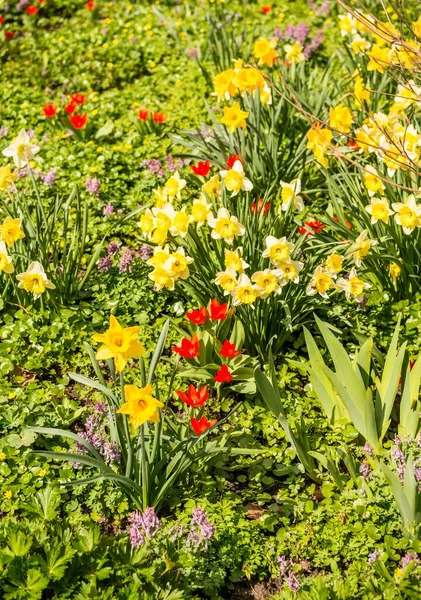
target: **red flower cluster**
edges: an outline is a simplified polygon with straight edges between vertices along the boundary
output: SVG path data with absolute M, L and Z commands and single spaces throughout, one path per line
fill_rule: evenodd
M 213 299 L 210 303 L 209 307 L 209 311 L 204 307 L 185 313 L 189 321 L 196 325 L 203 325 L 208 317 L 209 318 L 214 321 L 223 320 L 229 315 L 233 313 L 233 309 L 229 309 L 229 308 L 227 303 L 220 303 L 217 299 Z
M 211 166 L 210 160 L 208 160 L 204 162 L 198 162 L 198 164 L 196 165 L 191 165 L 190 167 L 194 174 L 206 177 L 209 173 Z
M 189 339 L 184 337 L 181 341 L 180 346 L 173 346 L 172 350 L 177 353 L 184 358 L 196 358 L 199 354 L 199 341 L 196 335 L 194 335 Z
M 263 199 L 261 197 L 256 204 L 256 202 L 253 202 L 251 206 L 251 210 L 253 214 L 258 213 L 259 213 L 263 210 L 263 215 L 266 215 L 269 211 L 271 207 L 271 203 L 265 203 Z
M 156 111 L 152 113 L 152 118 L 155 123 L 163 123 L 167 120 L 167 116 L 164 113 Z M 138 114 L 138 118 L 143 121 L 147 121 L 149 118 L 150 113 L 148 109 L 140 109 Z
M 270 5 L 264 5 L 261 7 L 261 11 L 263 14 L 267 14 L 271 12 L 272 8 L 272 6 Z
M 226 162 L 228 169 L 231 169 L 236 161 L 240 161 L 244 167 L 244 163 L 240 156 L 236 154 L 234 154 L 234 155 L 228 158 Z
M 312 229 L 315 234 L 320 234 L 325 227 L 325 225 L 324 224 L 317 220 L 313 220 L 315 221 L 309 221 L 305 223 L 306 227 L 303 226 L 298 229 L 298 232 L 300 235 L 305 234 L 308 236 L 310 236 L 314 234 L 306 228 L 308 228 Z
M 211 427 L 213 426 L 217 423 L 217 419 L 212 419 L 209 421 L 204 415 L 198 420 L 192 417 L 190 420 L 191 426 L 194 432 L 198 435 L 200 435 L 205 432 Z
M 199 389 L 196 389 L 191 383 L 186 393 L 180 390 L 177 390 L 176 393 L 183 402 L 189 406 L 194 407 L 200 407 L 204 405 L 209 396 L 207 385 L 203 386 Z

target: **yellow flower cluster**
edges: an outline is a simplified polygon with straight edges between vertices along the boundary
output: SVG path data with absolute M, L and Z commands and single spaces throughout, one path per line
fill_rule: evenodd
M 411 70 L 420 62 L 420 45 L 417 39 L 402 40 L 401 32 L 390 22 L 378 22 L 370 15 L 359 15 L 359 20 L 350 14 L 339 16 L 339 28 L 343 36 L 351 36 L 349 47 L 354 54 L 365 54 L 369 59 L 367 70 L 382 73 L 389 67 L 394 66 Z M 417 32 L 420 28 L 420 18 L 412 26 L 414 35 L 418 37 Z
M 260 101 L 264 104 L 271 103 L 271 91 L 265 79 L 262 74 L 257 68 L 251 67 L 243 67 L 243 61 L 239 59 L 234 62 L 234 68 L 226 70 L 216 75 L 213 80 L 214 90 L 215 95 L 221 100 L 228 100 L 234 97 L 238 94 L 252 93 L 258 89 L 260 96 Z M 270 51 L 268 50 L 266 54 L 261 54 L 263 45 L 259 43 L 256 54 L 256 45 L 255 48 L 255 55 L 260 54 L 262 55 L 257 57 L 264 62 L 263 57 L 269 61 Z
M 241 161 L 236 160 L 231 168 L 222 171 L 205 182 L 202 188 L 202 192 L 198 199 L 194 200 L 189 211 L 184 207 L 177 211 L 172 204 L 175 199 L 181 200 L 181 191 L 185 186 L 185 180 L 181 179 L 177 171 L 166 183 L 163 188 L 155 190 L 156 205 L 151 209 L 146 209 L 142 215 L 139 223 L 143 236 L 156 245 L 153 256 L 148 260 L 148 264 L 153 267 L 153 271 L 149 274 L 149 278 L 153 281 L 157 290 L 165 288 L 174 289 L 176 281 L 180 279 L 185 280 L 190 276 L 189 266 L 194 259 L 187 255 L 184 247 L 181 246 L 171 253 L 167 242 L 178 237 L 184 239 L 188 235 L 189 227 L 194 226 L 199 229 L 206 224 L 211 231 L 210 238 L 220 240 L 231 246 L 235 239 L 244 235 L 245 229 L 238 219 L 222 206 L 215 213 L 212 209 L 212 201 L 218 201 L 222 191 L 222 184 L 232 197 L 238 194 L 241 190 L 248 191 L 252 189 L 252 184 L 245 176 Z
M 267 247 L 262 254 L 262 258 L 269 258 L 270 267 L 254 273 L 249 277 L 243 272 L 250 266 L 242 259 L 242 247 L 232 250 L 225 250 L 224 266 L 225 270 L 216 274 L 215 283 L 223 289 L 225 295 L 231 295 L 233 305 L 253 305 L 258 298 L 266 298 L 271 294 L 280 294 L 284 286 L 291 282 L 298 284 L 300 272 L 304 266 L 302 262 L 291 260 L 291 253 L 294 249 L 294 244 L 284 238 L 278 239 L 273 236 L 268 236 L 265 242 Z
M 0 271 L 11 275 L 14 271 L 13 259 L 8 253 L 8 248 L 13 247 L 16 242 L 24 238 L 25 235 L 21 227 L 22 219 L 14 219 L 8 216 L 0 226 Z M 30 263 L 27 271 L 17 275 L 18 287 L 34 295 L 35 300 L 48 289 L 55 289 L 55 285 L 48 279 L 43 267 L 37 260 Z
M 344 257 L 336 252 L 332 252 L 326 259 L 323 264 L 318 266 L 315 270 L 306 289 L 306 294 L 310 296 L 318 294 L 324 298 L 328 298 L 327 292 L 336 290 L 344 292 L 348 301 L 351 297 L 360 303 L 363 299 L 364 295 L 364 290 L 369 289 L 371 286 L 360 278 L 357 273 L 354 266 L 346 277 L 341 277 L 337 279 L 338 274 L 342 271 L 343 267 Z M 355 263 L 359 266 L 363 257 L 367 255 L 372 245 L 376 243 L 374 240 L 366 240 L 367 233 L 363 231 L 348 251 L 353 256 Z

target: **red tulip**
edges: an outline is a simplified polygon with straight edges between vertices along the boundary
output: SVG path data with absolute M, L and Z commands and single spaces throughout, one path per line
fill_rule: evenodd
M 221 348 L 219 352 L 220 355 L 226 358 L 233 358 L 240 354 L 238 350 L 236 350 L 235 345 L 228 340 L 225 340 L 223 343 Z
M 87 95 L 79 93 L 72 95 L 70 95 L 70 97 L 73 103 L 80 105 L 83 105 L 86 101 L 88 97 Z
M 220 303 L 217 299 L 213 299 L 210 304 L 210 309 L 209 309 L 211 320 L 223 320 L 227 317 L 230 312 L 228 308 L 228 303 Z
M 149 111 L 145 109 L 141 109 L 138 114 L 139 119 L 145 121 L 148 119 Z
M 16 32 L 10 31 L 6 31 L 5 34 L 6 39 L 12 39 L 14 37 L 15 33 Z
M 196 175 L 201 176 L 207 176 L 210 170 L 211 166 L 211 164 L 209 160 L 208 160 L 204 162 L 200 162 L 195 166 L 196 165 L 191 165 L 190 167 L 191 169 Z
M 207 385 L 203 386 L 199 389 L 197 389 L 191 384 L 188 389 L 187 394 L 181 390 L 177 390 L 176 393 L 183 402 L 192 407 L 196 407 L 203 406 L 208 398 L 209 394 L 207 390 Z
M 95 2 L 92 0 L 88 0 L 90 1 L 86 2 L 85 6 L 89 11 L 93 11 L 95 7 Z
M 260 213 L 263 207 L 263 214 L 266 215 L 270 209 L 272 204 L 268 203 L 264 203 L 264 199 L 259 199 L 257 203 L 256 202 L 252 203 L 251 209 L 252 213 Z
M 184 358 L 194 358 L 199 356 L 199 342 L 197 336 L 193 335 L 190 339 L 186 338 L 182 339 L 179 347 L 175 346 L 172 347 L 173 352 L 177 353 Z
M 353 140 L 349 140 L 348 143 L 348 147 L 353 150 L 355 151 L 360 150 L 360 147 L 357 142 Z
M 217 419 L 211 419 L 209 422 L 208 419 L 204 416 L 203 416 L 198 420 L 192 417 L 190 420 L 191 426 L 194 432 L 198 435 L 200 435 L 206 431 L 211 427 L 217 423 Z
M 231 382 L 233 378 L 231 374 L 227 365 L 223 364 L 215 376 L 214 379 L 215 382 L 224 383 L 229 383 Z
M 205 322 L 208 315 L 207 311 L 205 307 L 202 307 L 202 308 L 191 311 L 186 313 L 187 318 L 194 324 L 198 325 L 202 325 Z
M 157 123 L 163 123 L 167 120 L 167 116 L 165 115 L 161 112 L 154 112 L 153 115 L 153 121 Z
M 88 119 L 87 114 L 82 114 L 84 115 L 73 115 L 69 117 L 71 123 L 75 129 L 82 129 L 86 126 L 87 120 Z
M 75 111 L 76 110 L 76 106 L 74 102 L 70 102 L 69 104 L 64 107 L 64 110 L 69 114 L 73 114 Z
M 3 24 L 5 22 L 5 18 L 2 16 L 0 16 L 0 24 Z
M 325 225 L 316 219 L 315 221 L 309 221 L 305 223 L 307 227 L 300 227 L 298 231 L 299 234 L 305 234 L 308 236 L 314 235 L 306 228 L 309 228 L 313 230 L 313 232 L 317 234 L 322 232 L 322 231 L 325 227 Z
M 37 6 L 33 5 L 29 5 L 26 9 L 27 14 L 31 15 L 31 16 L 35 15 L 39 12 L 39 8 Z
M 228 158 L 226 162 L 228 168 L 231 169 L 236 161 L 240 161 L 244 167 L 244 163 L 242 160 L 239 155 L 235 154 L 234 155 Z
M 53 118 L 56 114 L 57 112 L 57 108 L 52 104 L 45 104 L 43 108 L 43 115 L 49 118 Z
M 267 14 L 271 12 L 272 8 L 273 7 L 269 5 L 265 5 L 261 7 L 261 11 L 263 14 Z

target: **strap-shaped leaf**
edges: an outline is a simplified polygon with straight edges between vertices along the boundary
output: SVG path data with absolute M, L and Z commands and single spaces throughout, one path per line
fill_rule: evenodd
M 87 440 L 80 436 L 70 431 L 62 429 L 56 428 L 41 427 L 33 426 L 29 426 L 25 429 L 41 434 L 59 436 L 71 439 L 78 442 L 82 445 L 98 460 L 102 460 L 101 456 L 96 450 Z
M 160 335 L 154 352 L 150 363 L 148 375 L 148 383 L 151 383 L 156 368 L 165 346 L 166 340 L 168 334 L 169 326 L 169 320 L 166 320 Z
M 101 392 L 112 400 L 115 406 L 119 407 L 118 401 L 114 394 L 105 386 L 96 381 L 93 380 L 85 376 L 76 373 L 70 372 L 69 375 L 70 378 L 77 382 L 92 388 L 96 389 Z

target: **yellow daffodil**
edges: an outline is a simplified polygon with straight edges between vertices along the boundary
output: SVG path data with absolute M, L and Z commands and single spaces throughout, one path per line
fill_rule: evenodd
M 140 219 L 139 225 L 142 232 L 145 236 L 149 237 L 155 228 L 155 219 L 150 209 L 146 209 L 142 215 Z
M 171 254 L 169 259 L 164 263 L 163 268 L 169 270 L 171 276 L 175 279 L 187 279 L 189 276 L 189 270 L 188 265 L 193 262 L 193 258 L 186 256 L 184 248 L 180 247 L 177 251 Z
M 330 107 L 330 114 L 329 123 L 332 128 L 337 131 L 344 134 L 349 133 L 351 129 L 352 121 L 352 113 L 350 109 L 341 103 L 334 107 Z
M 371 224 L 376 224 L 379 220 L 385 223 L 389 223 L 389 218 L 393 213 L 389 206 L 389 202 L 386 198 L 382 197 L 383 198 L 372 198 L 370 205 L 366 206 L 365 209 L 371 216 Z
M 302 269 L 304 265 L 302 262 L 296 261 L 286 261 L 278 264 L 277 267 L 280 272 L 280 284 L 285 285 L 291 281 L 298 285 L 299 282 L 299 273 Z
M 0 241 L 0 271 L 5 273 L 10 274 L 14 272 L 14 268 L 12 260 L 12 257 L 8 255 L 7 248 L 5 242 Z
M 314 126 L 308 133 L 307 149 L 308 148 L 312 150 L 316 159 L 319 163 L 325 167 L 329 164 L 325 155 L 326 151 L 331 147 L 331 143 L 333 135 L 331 130 L 326 128 L 322 128 L 318 126 Z
M 266 248 L 263 253 L 263 258 L 269 258 L 272 263 L 277 267 L 281 264 L 290 260 L 290 254 L 294 248 L 294 244 L 287 241 L 286 237 L 278 239 L 273 236 L 268 236 L 265 241 L 266 245 Z
M 101 360 L 114 359 L 115 367 L 117 371 L 121 372 L 127 364 L 129 358 L 141 357 L 146 351 L 143 345 L 137 338 L 139 333 L 140 327 L 138 326 L 123 328 L 112 314 L 110 317 L 110 325 L 108 330 L 101 334 L 96 334 L 92 336 L 95 341 L 102 343 L 102 345 L 96 353 L 96 359 Z
M 278 56 L 278 54 L 275 49 L 276 45 L 276 40 L 274 37 L 272 40 L 264 39 L 257 40 L 254 45 L 253 52 L 254 56 L 259 59 L 258 64 L 265 64 L 269 66 L 272 66 Z
M 2 225 L 0 225 L 0 240 L 6 243 L 9 248 L 13 246 L 15 242 L 25 237 L 25 235 L 21 228 L 22 219 L 13 219 L 9 216 L 7 216 L 4 221 Z
M 17 168 L 25 167 L 29 161 L 33 160 L 34 156 L 40 151 L 40 147 L 35 144 L 31 143 L 28 133 L 23 129 L 21 129 L 17 137 L 12 142 L 2 153 L 4 156 L 12 158 Z
M 363 175 L 364 183 L 369 195 L 369 196 L 373 196 L 378 192 L 384 191 L 385 187 L 382 180 L 378 175 L 376 169 L 370 165 L 365 167 L 365 171 Z
M 354 98 L 357 106 L 360 110 L 363 105 L 363 101 L 370 103 L 370 91 L 367 89 L 361 76 L 357 75 L 354 80 L 354 90 L 353 88 Z
M 394 100 L 394 104 L 391 108 L 390 112 L 395 113 L 403 113 L 411 106 L 415 104 L 417 108 L 421 108 L 421 86 L 416 85 L 416 83 L 412 79 L 408 81 L 406 86 L 400 85 L 399 83 L 397 90 Z
M 224 271 L 219 272 L 216 274 L 215 283 L 219 286 L 224 290 L 224 296 L 230 293 L 234 290 L 237 285 L 237 275 L 235 269 L 229 268 Z
M 175 286 L 175 279 L 172 274 L 171 270 L 168 269 L 163 266 L 157 266 L 148 276 L 154 283 L 154 288 L 158 291 L 163 290 L 161 289 L 166 288 L 170 290 L 174 290 Z
M 285 55 L 285 59 L 289 62 L 294 63 L 298 63 L 304 61 L 305 57 L 302 44 L 297 41 L 292 44 L 286 44 L 284 47 Z
M 240 190 L 247 191 L 251 191 L 253 186 L 250 180 L 245 177 L 242 162 L 236 159 L 231 169 L 225 170 L 220 171 L 220 176 L 224 182 L 225 186 L 228 191 L 232 192 L 231 197 L 236 196 Z
M 158 422 L 160 419 L 158 409 L 163 407 L 163 404 L 152 396 L 152 386 L 149 384 L 142 388 L 132 385 L 124 385 L 124 397 L 125 401 L 117 412 L 129 416 L 129 420 L 134 429 L 136 429 L 143 424 L 147 422 Z
M 354 298 L 357 302 L 361 302 L 364 297 L 364 290 L 369 289 L 371 286 L 359 278 L 354 267 L 349 274 L 348 278 L 341 278 L 337 280 L 336 284 L 338 288 L 344 291 L 345 295 L 347 299 Z
M 238 247 L 235 251 L 226 249 L 224 251 L 224 262 L 226 269 L 232 269 L 236 272 L 241 273 L 250 266 L 242 257 L 242 247 Z
M 222 124 L 226 125 L 227 129 L 232 133 L 239 127 L 246 128 L 246 118 L 248 118 L 249 114 L 247 111 L 242 110 L 239 103 L 235 102 L 232 106 L 228 107 L 224 107 L 224 114 L 220 121 Z
M 221 195 L 221 183 L 220 179 L 218 175 L 215 175 L 207 181 L 202 187 L 203 191 L 209 199 L 213 200 L 217 198 Z
M 255 288 L 260 298 L 265 298 L 272 293 L 280 294 L 282 290 L 282 287 L 279 282 L 281 274 L 279 270 L 264 269 L 266 270 L 256 272 L 252 275 L 251 280 L 255 285 Z
M 233 82 L 235 75 L 234 69 L 228 69 L 216 75 L 213 80 L 214 92 L 219 99 L 223 99 L 228 100 L 233 97 L 237 94 L 237 89 Z
M 212 205 L 206 201 L 206 198 L 203 194 L 199 199 L 194 201 L 191 210 L 191 220 L 196 223 L 198 227 L 200 227 L 209 220 L 208 219 L 213 217 L 213 214 L 211 210 Z
M 381 47 L 376 43 L 367 53 L 367 55 L 370 59 L 366 67 L 368 71 L 376 71 L 382 74 L 385 70 L 391 63 L 391 55 L 392 51 L 386 47 Z
M 369 50 L 371 46 L 371 43 L 366 39 L 362 37 L 358 34 L 356 34 L 353 38 L 350 44 L 351 51 L 355 54 L 357 55 L 362 54 L 366 54 L 367 50 Z
M 255 286 L 252 285 L 250 280 L 248 276 L 243 273 L 239 276 L 237 284 L 235 288 L 232 293 L 233 305 L 238 305 L 243 304 L 252 306 L 256 300 L 258 296 L 258 292 Z
M 180 178 L 178 171 L 177 170 L 167 181 L 164 186 L 163 191 L 163 195 L 169 200 L 173 200 L 174 198 L 181 199 L 181 190 L 186 186 L 186 180 Z
M 291 206 L 295 209 L 300 212 L 304 209 L 304 203 L 302 197 L 299 195 L 301 191 L 301 180 L 297 178 L 288 183 L 282 181 L 280 182 L 281 188 L 282 211 L 287 211 Z
M 231 245 L 236 237 L 244 235 L 245 231 L 245 227 L 239 223 L 237 218 L 231 215 L 228 210 L 224 208 L 220 208 L 215 218 L 209 219 L 209 225 L 212 229 L 211 237 L 214 239 L 222 239 L 227 243 Z
M 155 201 L 155 207 L 160 208 L 166 203 L 169 199 L 166 195 L 161 187 L 159 187 L 155 189 L 154 188 L 153 193 Z
M 391 263 L 389 267 L 389 273 L 392 279 L 396 280 L 397 279 L 398 279 L 401 273 L 401 267 L 396 263 Z
M 187 235 L 189 226 L 191 219 L 189 215 L 185 211 L 185 207 L 183 209 L 177 212 L 174 216 L 172 225 L 171 229 L 171 233 L 175 236 L 179 235 L 179 236 L 183 238 Z
M 39 262 L 35 261 L 31 262 L 26 272 L 16 275 L 19 282 L 18 287 L 23 289 L 28 292 L 33 294 L 35 300 L 38 298 L 48 289 L 55 289 L 56 286 L 50 281 L 49 281 L 42 265 Z
M 272 96 L 271 89 L 265 79 L 263 83 L 263 85 L 259 88 L 260 102 L 265 105 L 271 105 L 272 103 Z
M 327 292 L 335 288 L 335 284 L 331 274 L 330 274 L 324 270 L 323 266 L 319 265 L 314 272 L 312 277 L 306 289 L 306 294 L 310 296 L 313 295 L 318 294 L 324 298 L 328 298 Z
M 325 271 L 330 275 L 334 276 L 342 270 L 343 262 L 343 256 L 335 252 L 331 253 L 326 259 L 324 264 L 325 266 Z
M 393 203 L 392 207 L 395 212 L 394 218 L 397 224 L 401 225 L 404 233 L 408 235 L 417 227 L 421 227 L 421 206 L 416 203 L 415 195 L 409 195 L 403 203 Z
M 241 93 L 246 92 L 253 92 L 254 90 L 262 88 L 264 82 L 264 78 L 258 69 L 252 67 L 248 68 L 236 67 L 233 82 L 238 89 Z
M 0 167 L 0 190 L 1 192 L 5 192 L 10 186 L 13 182 L 17 180 L 18 176 L 16 174 L 12 172 L 9 166 L 3 166 L 5 167 Z
M 342 36 L 345 36 L 351 34 L 353 35 L 357 33 L 357 26 L 356 28 L 357 23 L 355 17 L 349 14 L 345 15 L 339 15 L 339 27 Z
M 165 248 L 159 247 L 155 247 L 153 255 L 147 260 L 147 264 L 154 267 L 161 266 L 170 258 L 170 253 L 167 246 Z
M 347 252 L 348 255 L 352 255 L 354 261 L 357 267 L 360 267 L 362 260 L 367 256 L 370 251 L 371 247 L 377 244 L 377 240 L 369 239 L 367 238 L 368 232 L 364 230 L 350 247 Z

